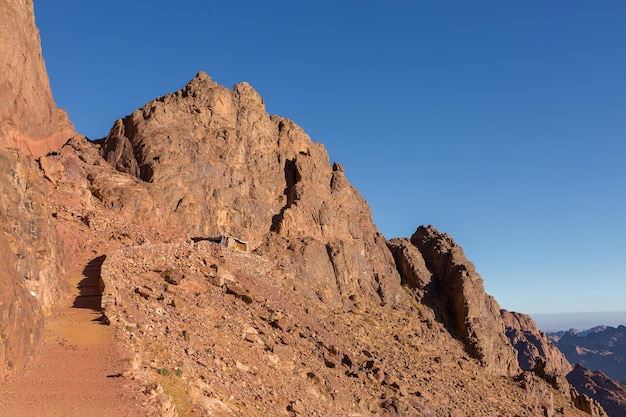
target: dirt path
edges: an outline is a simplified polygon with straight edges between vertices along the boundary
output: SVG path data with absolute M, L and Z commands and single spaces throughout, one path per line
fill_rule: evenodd
M 0 415 L 4 417 L 125 417 L 146 415 L 142 405 L 146 398 L 139 384 L 119 375 L 128 368 L 129 358 L 116 344 L 112 328 L 100 323 L 100 307 L 99 272 L 103 257 L 92 260 L 81 273 L 74 274 L 72 285 L 75 290 L 72 299 L 72 306 L 56 308 L 47 319 L 44 340 L 35 359 L 25 371 L 9 379 L 0 386 Z

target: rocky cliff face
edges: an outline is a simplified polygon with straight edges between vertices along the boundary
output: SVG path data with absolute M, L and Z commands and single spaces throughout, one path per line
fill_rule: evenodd
M 23 367 L 32 356 L 35 348 L 43 333 L 43 316 L 40 306 L 21 283 L 23 279 L 15 268 L 15 260 L 3 233 L 0 237 L 0 261 L 3 266 L 2 276 L 0 280 L 0 334 L 2 338 L 0 344 L 0 381 L 4 380 L 8 372 Z
M 558 348 L 548 339 L 546 335 L 538 330 L 535 323 L 529 315 L 501 310 L 501 315 L 506 328 L 506 334 L 517 351 L 518 360 L 520 367 L 524 370 L 532 370 L 537 368 L 537 363 L 538 359 L 542 360 L 544 364 L 542 366 L 544 372 L 555 377 L 563 377 L 571 371 L 573 367 Z
M 119 171 L 130 174 L 145 182 L 153 205 L 138 208 L 137 218 L 153 217 L 156 208 L 167 216 L 170 212 L 189 236 L 209 236 L 230 235 L 247 241 L 249 246 L 281 263 L 289 281 L 313 299 L 335 308 L 349 309 L 359 300 L 399 304 L 404 296 L 399 286 L 400 280 L 382 237 L 373 225 L 369 207 L 347 180 L 340 164 L 330 165 L 327 153 L 321 144 L 315 143 L 292 121 L 267 114 L 262 99 L 248 83 L 237 84 L 232 91 L 217 84 L 204 73 L 200 73 L 181 90 L 155 100 L 122 120 L 118 120 L 102 144 L 102 156 Z
M 623 386 L 600 371 L 592 371 L 577 363 L 573 370 L 567 375 L 567 379 L 580 393 L 598 401 L 606 412 L 609 417 L 622 417 L 626 416 L 626 390 Z
M 21 368 L 33 354 L 33 350 L 42 335 L 43 315 L 51 306 L 62 298 L 67 287 L 63 277 L 64 267 L 62 246 L 51 218 L 47 200 L 48 190 L 47 182 L 33 157 L 58 148 L 73 130 L 64 113 L 57 109 L 52 98 L 42 57 L 37 28 L 34 24 L 33 5 L 31 1 L 16 1 L 0 0 L 0 103 L 0 255 L 3 267 L 0 276 L 2 288 L 0 303 L 0 380 L 10 371 Z
M 41 51 L 39 34 L 34 21 L 34 7 L 31 0 L 0 0 L 0 62 L 2 66 L 2 73 L 0 77 L 0 146 L 13 147 L 18 148 L 36 157 L 58 148 L 75 132 L 65 112 L 57 109 L 50 90 L 49 81 Z
M 462 249 L 448 236 L 431 227 L 420 226 L 408 242 L 404 240 L 391 241 L 390 245 L 403 278 L 404 283 L 417 289 L 417 295 L 433 308 L 437 317 L 464 343 L 469 353 L 494 372 L 505 375 L 517 374 L 519 370 L 513 349 L 504 332 L 504 325 L 499 315 L 499 306 L 493 298 L 485 293 L 482 279 L 475 270 L 473 264 L 466 259 Z

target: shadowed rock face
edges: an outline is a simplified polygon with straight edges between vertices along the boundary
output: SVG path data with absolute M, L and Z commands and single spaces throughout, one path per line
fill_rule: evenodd
M 438 319 L 448 326 L 464 343 L 469 353 L 481 361 L 485 367 L 497 374 L 512 375 L 519 372 L 513 348 L 504 334 L 504 326 L 499 314 L 499 306 L 493 298 L 485 293 L 482 279 L 475 270 L 473 264 L 467 260 L 461 248 L 448 236 L 431 227 L 420 226 L 411 238 L 410 243 L 405 239 L 391 241 L 390 247 L 394 255 L 404 283 L 418 289 L 417 297 L 433 308 Z
M 518 353 L 519 366 L 524 370 L 530 370 L 565 394 L 569 391 L 575 405 L 580 409 L 594 416 L 602 416 L 619 417 L 626 416 L 626 391 L 617 381 L 613 380 L 603 373 L 591 371 L 579 364 L 572 366 L 561 351 L 550 341 L 544 333 L 538 330 L 534 321 L 528 315 L 502 310 L 501 314 L 506 327 L 506 333 Z
M 591 371 L 579 364 L 576 364 L 573 370 L 568 374 L 567 379 L 580 393 L 594 399 L 599 402 L 610 417 L 622 417 L 626 416 L 626 389 L 617 382 L 600 371 Z
M 204 73 L 200 73 L 181 90 L 152 101 L 122 120 L 118 120 L 102 143 L 102 155 L 117 170 L 134 176 L 145 182 L 153 204 L 138 209 L 137 217 L 153 217 L 155 208 L 178 219 L 184 231 L 193 236 L 232 235 L 249 242 L 251 248 L 281 261 L 288 274 L 305 277 L 294 282 L 302 291 L 334 308 L 349 308 L 359 300 L 397 304 L 403 299 L 399 278 L 384 240 L 373 224 L 369 207 L 347 179 L 340 164 L 331 165 L 324 147 L 314 142 L 297 126 L 289 120 L 267 114 L 263 101 L 250 85 L 242 82 L 230 90 L 214 82 Z M 109 193 L 103 192 L 105 205 Z
M 535 323 L 530 316 L 523 314 L 505 310 L 501 310 L 501 315 L 506 328 L 506 334 L 517 351 L 519 364 L 523 370 L 530 370 L 534 369 L 538 358 L 542 358 L 545 363 L 544 369 L 549 375 L 560 376 L 566 376 L 573 368 L 560 350 L 548 339 L 546 335 L 538 330 Z
M 65 140 L 74 134 L 73 128 L 65 112 L 58 110 L 53 99 L 41 51 L 39 34 L 34 21 L 34 8 L 31 0 L 12 1 L 8 0 L 0 0 L 0 63 L 2 70 L 0 74 L 0 146 L 16 147 L 36 157 L 59 148 Z
M 566 332 L 555 342 L 558 347 L 572 363 L 580 363 L 589 369 L 600 370 L 612 378 L 619 381 L 626 382 L 626 327 L 622 326 L 614 327 L 609 326 L 582 334 L 575 331 Z

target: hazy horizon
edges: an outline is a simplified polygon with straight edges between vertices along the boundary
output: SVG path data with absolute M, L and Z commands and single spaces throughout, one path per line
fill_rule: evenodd
M 541 313 L 529 314 L 534 320 L 541 331 L 548 332 L 553 332 L 572 329 L 585 330 L 598 326 L 603 325 L 614 327 L 621 325 L 626 325 L 626 311 L 606 311 L 604 312 L 579 312 L 557 313 Z

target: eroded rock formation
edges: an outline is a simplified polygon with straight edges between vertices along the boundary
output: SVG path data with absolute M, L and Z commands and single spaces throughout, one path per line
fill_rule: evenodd
M 230 90 L 213 81 L 202 71 L 181 90 L 157 99 L 115 124 L 102 144 L 102 156 L 119 171 L 130 174 L 146 183 L 149 198 L 138 200 L 154 202 L 145 207 L 137 207 L 135 218 L 154 218 L 157 209 L 165 216 L 171 213 L 189 236 L 231 235 L 249 242 L 251 248 L 282 262 L 287 275 L 298 278 L 291 281 L 305 294 L 334 308 L 349 309 L 359 300 L 399 304 L 405 296 L 399 287 L 400 280 L 382 237 L 373 224 L 369 207 L 348 181 L 340 164 L 331 165 L 323 145 L 313 142 L 299 127 L 289 120 L 267 114 L 263 101 L 248 83 L 240 83 Z M 113 205 L 113 193 L 100 191 L 105 204 Z M 100 190 L 110 188 L 98 182 Z
M 53 100 L 42 56 L 38 32 L 35 26 L 32 0 L 18 1 L 0 0 L 0 115 L 0 255 L 2 259 L 0 313 L 0 380 L 9 371 L 23 367 L 32 355 L 34 348 L 42 336 L 43 314 L 64 296 L 67 286 L 62 276 L 64 271 L 63 249 L 51 217 L 47 199 L 48 184 L 34 158 L 58 148 L 73 132 L 71 124 L 63 111 L 58 110 Z
M 331 164 L 325 150 L 288 119 L 267 115 L 262 98 L 246 82 L 227 90 L 201 72 L 180 91 L 161 97 L 114 124 L 109 136 L 95 145 L 79 135 L 66 142 L 72 128 L 52 100 L 34 26 L 31 1 L 0 1 L 2 39 L 11 41 L 0 45 L 4 79 L 0 79 L 0 143 L 17 149 L 0 149 L 1 210 L 0 259 L 6 267 L 0 280 L 0 377 L 26 363 L 41 336 L 44 310 L 63 296 L 63 249 L 73 262 L 102 262 L 104 315 L 132 354 L 128 370 L 118 376 L 136 378 L 162 407 L 162 415 L 359 415 L 490 416 L 583 415 L 566 396 L 531 372 L 519 373 L 512 346 L 507 342 L 497 303 L 484 292 L 482 280 L 451 237 L 421 226 L 412 237 L 387 243 L 374 226 L 369 208 L 338 163 Z M 247 241 L 251 252 L 237 253 L 209 240 L 223 234 Z M 595 404 L 578 395 L 579 407 L 601 416 Z
M 535 323 L 530 316 L 523 314 L 505 310 L 501 310 L 501 315 L 506 328 L 506 334 L 517 351 L 519 365 L 524 370 L 530 370 L 535 369 L 539 357 L 545 363 L 544 370 L 548 375 L 563 377 L 569 373 L 573 368 L 560 350 L 548 339 L 546 335 L 538 330 Z
M 418 296 L 431 306 L 440 320 L 448 326 L 464 343 L 469 353 L 480 360 L 489 369 L 496 373 L 507 375 L 514 375 L 520 371 L 512 347 L 505 335 L 503 323 L 499 315 L 499 306 L 493 298 L 485 293 L 482 279 L 475 270 L 473 264 L 466 259 L 462 249 L 448 235 L 441 233 L 432 227 L 420 226 L 412 236 L 409 243 L 406 239 L 392 241 L 390 245 L 403 278 L 403 283 L 418 289 Z
M 34 8 L 32 0 L 13 1 L 9 0 L 0 0 L 0 63 L 2 70 L 0 77 L 0 146 L 19 148 L 28 154 L 38 157 L 50 151 L 57 150 L 74 132 L 66 113 L 62 110 L 57 109 L 50 89 L 48 76 L 42 56 L 39 34 L 34 22 Z

